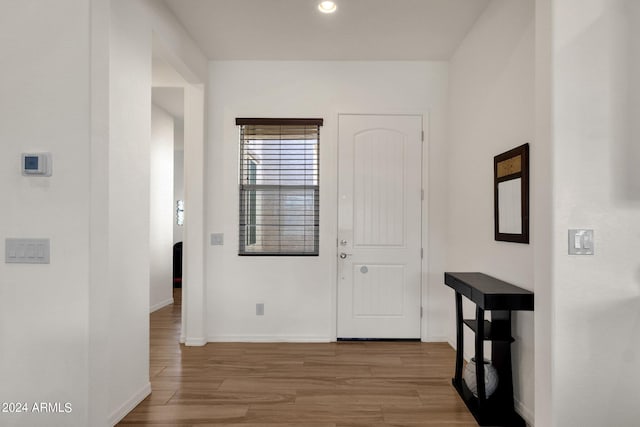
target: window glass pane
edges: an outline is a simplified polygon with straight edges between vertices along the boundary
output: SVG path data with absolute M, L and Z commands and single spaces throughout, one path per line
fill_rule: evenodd
M 248 226 L 247 245 L 256 245 L 256 220 L 257 210 L 256 206 L 257 202 L 256 194 L 256 190 L 248 190 L 248 201 L 247 199 L 248 207 L 248 216 L 247 220 Z M 248 164 L 248 171 L 249 169 L 248 180 L 248 184 L 256 184 L 256 174 L 257 166 L 255 161 L 250 160 Z

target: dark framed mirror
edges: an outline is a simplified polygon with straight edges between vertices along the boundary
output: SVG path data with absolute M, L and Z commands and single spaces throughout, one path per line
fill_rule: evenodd
M 520 146 L 494 157 L 494 208 L 495 230 L 495 240 L 529 244 L 529 143 Z

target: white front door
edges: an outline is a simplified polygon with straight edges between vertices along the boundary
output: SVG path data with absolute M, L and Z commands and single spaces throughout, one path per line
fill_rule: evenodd
M 411 339 L 420 338 L 421 290 L 422 117 L 405 115 L 339 115 L 339 155 L 338 294 L 338 307 L 337 338 L 382 338 Z

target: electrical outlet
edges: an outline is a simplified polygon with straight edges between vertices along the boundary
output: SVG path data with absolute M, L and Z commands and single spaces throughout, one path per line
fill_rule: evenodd
M 214 246 L 223 245 L 224 243 L 224 234 L 222 233 L 212 233 L 211 236 L 211 245 Z

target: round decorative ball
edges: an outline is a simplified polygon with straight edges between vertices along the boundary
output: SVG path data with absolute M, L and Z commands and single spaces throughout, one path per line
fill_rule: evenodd
M 485 394 L 488 399 L 495 391 L 498 384 L 498 375 L 496 370 L 489 360 L 484 359 Z M 470 362 L 467 364 L 463 373 L 463 379 L 471 392 L 477 397 L 476 370 L 476 361 L 473 357 Z

